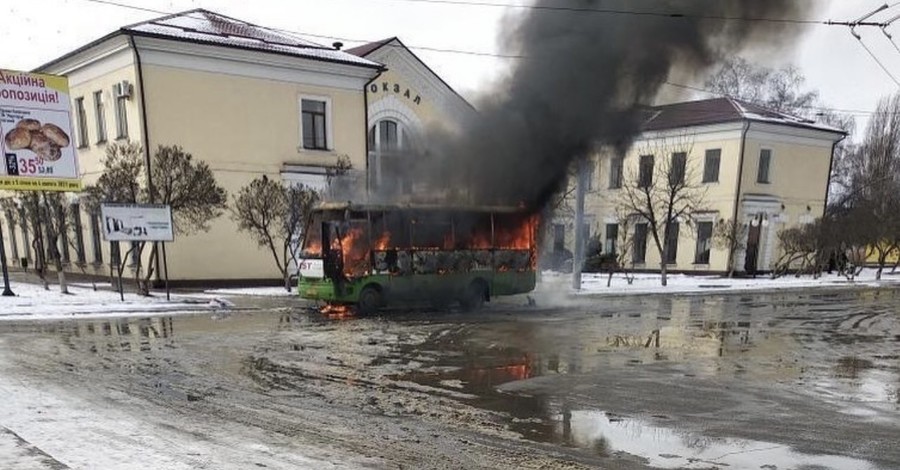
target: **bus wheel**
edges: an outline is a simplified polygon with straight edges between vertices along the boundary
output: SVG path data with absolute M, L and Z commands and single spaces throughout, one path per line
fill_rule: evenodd
M 460 300 L 460 304 L 463 310 L 467 312 L 479 311 L 483 307 L 487 294 L 487 288 L 484 282 L 479 280 L 476 280 L 469 284 Z
M 381 291 L 376 286 L 370 285 L 364 288 L 360 293 L 356 306 L 357 312 L 362 316 L 367 316 L 375 313 L 383 306 L 383 296 Z

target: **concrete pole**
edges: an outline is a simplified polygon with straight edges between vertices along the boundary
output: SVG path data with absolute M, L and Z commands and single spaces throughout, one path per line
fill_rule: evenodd
M 585 255 L 585 246 L 586 242 L 583 229 L 584 221 L 585 191 L 586 192 L 588 173 L 588 162 L 585 157 L 578 162 L 576 188 L 575 213 L 575 248 L 573 256 L 573 289 L 580 290 L 582 283 L 582 271 Z

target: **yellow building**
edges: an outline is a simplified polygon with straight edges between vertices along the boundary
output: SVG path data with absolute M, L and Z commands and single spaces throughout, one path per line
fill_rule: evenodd
M 97 180 L 108 144 L 116 142 L 139 142 L 151 154 L 159 145 L 178 145 L 211 167 L 217 180 L 229 193 L 229 204 L 239 189 L 260 175 L 331 191 L 329 175 L 342 159 L 352 165 L 340 195 L 362 197 L 370 185 L 378 185 L 395 166 L 409 163 L 391 160 L 396 151 L 417 141 L 427 126 L 450 124 L 472 108 L 395 37 L 346 51 L 337 42 L 331 48 L 284 33 L 198 8 L 125 27 L 37 68 L 39 72 L 68 76 L 81 170 L 86 186 Z M 224 282 L 235 284 L 271 282 L 280 277 L 270 253 L 258 247 L 227 215 L 214 219 L 208 232 L 177 237 L 168 247 L 168 273 L 175 286 Z M 81 209 L 80 238 L 62 252 L 72 271 L 101 276 L 108 275 L 113 252 L 124 253 L 128 247 L 110 244 L 101 239 L 99 214 L 87 214 Z M 34 258 L 28 247 L 32 234 L 9 217 L 7 229 L 16 236 L 6 245 L 11 259 Z
M 324 187 L 327 170 L 336 165 L 340 157 L 348 158 L 354 171 L 364 174 L 366 166 L 366 122 L 365 85 L 381 73 L 382 65 L 355 55 L 204 10 L 194 10 L 125 27 L 37 68 L 41 72 L 69 76 L 80 164 L 86 185 L 96 181 L 107 146 L 114 142 L 135 141 L 151 152 L 161 145 L 178 145 L 211 166 L 219 183 L 228 191 L 229 197 L 254 178 L 263 175 Z M 272 279 L 278 277 L 273 260 L 244 234 L 238 233 L 234 222 L 227 215 L 214 220 L 209 232 L 177 238 L 168 249 L 169 275 L 175 281 L 236 280 Z M 83 261 L 88 273 L 102 275 L 109 272 L 110 245 L 101 241 L 96 213 L 83 216 L 84 248 L 69 254 L 72 261 Z M 19 234 L 18 247 L 27 247 L 26 234 Z
M 427 129 L 456 130 L 461 122 L 475 112 L 472 106 L 398 39 L 394 37 L 352 48 L 348 52 L 385 65 L 386 70 L 367 86 L 369 187 L 374 191 L 392 196 L 409 195 L 414 191 L 414 182 L 406 178 L 404 169 L 415 163 L 407 160 L 419 154 Z
M 648 174 L 658 178 L 660 166 L 670 165 L 676 159 L 684 160 L 686 184 L 702 195 L 702 202 L 689 218 L 681 218 L 671 232 L 669 270 L 688 272 L 727 272 L 730 261 L 738 272 L 770 271 L 781 254 L 777 236 L 781 230 L 812 222 L 824 213 L 834 145 L 845 136 L 840 130 L 728 98 L 720 98 L 660 106 L 652 109 L 639 137 L 624 154 L 600 154 L 594 161 L 586 203 L 587 222 L 583 230 L 601 238 L 604 252 L 618 252 L 620 220 L 623 216 L 625 187 Z M 645 221 L 630 211 L 634 246 L 626 262 L 638 269 L 659 270 L 660 256 Z M 728 250 L 714 245 L 712 235 L 716 224 L 730 220 L 738 220 L 743 247 L 729 260 Z M 558 220 L 554 243 L 558 247 L 569 246 L 571 241 L 557 239 L 569 232 Z

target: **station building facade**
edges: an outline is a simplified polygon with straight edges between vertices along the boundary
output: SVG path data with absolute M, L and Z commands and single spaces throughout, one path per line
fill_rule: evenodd
M 672 165 L 672 159 L 681 158 L 687 167 L 683 173 L 702 200 L 690 216 L 679 219 L 671 231 L 672 237 L 661 242 L 669 245 L 668 269 L 672 271 L 725 273 L 732 265 L 736 272 L 770 271 L 783 251 L 777 235 L 783 230 L 813 222 L 824 214 L 835 145 L 846 136 L 841 130 L 729 98 L 718 98 L 672 104 L 650 109 L 641 134 L 625 153 L 604 153 L 594 156 L 590 170 L 583 233 L 598 240 L 603 253 L 620 252 L 622 218 L 627 217 L 633 245 L 625 256 L 627 264 L 638 270 L 659 271 L 661 259 L 646 222 L 623 202 L 627 184 L 634 186 L 644 173 L 660 178 L 659 165 Z M 712 240 L 716 225 L 732 220 L 737 221 L 741 247 L 733 255 Z M 572 218 L 556 220 L 549 238 L 549 250 L 574 249 Z

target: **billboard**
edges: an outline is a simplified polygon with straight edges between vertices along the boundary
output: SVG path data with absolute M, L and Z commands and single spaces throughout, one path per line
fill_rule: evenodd
M 169 242 L 174 241 L 174 234 L 171 211 L 169 205 L 143 204 L 112 204 L 102 203 L 101 208 L 102 230 L 105 241 L 162 241 Z
M 81 191 L 81 185 L 71 117 L 68 81 L 65 77 L 0 69 L 0 154 L 2 161 L 0 168 L 0 189 L 60 191 Z

